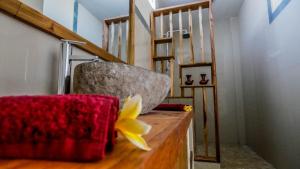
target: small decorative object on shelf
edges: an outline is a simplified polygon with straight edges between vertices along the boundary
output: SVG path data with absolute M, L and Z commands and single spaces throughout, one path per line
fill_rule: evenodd
M 194 81 L 195 80 L 191 80 L 192 75 L 186 75 L 187 80 L 186 80 L 185 84 L 188 85 L 192 85 Z
M 199 81 L 200 85 L 204 85 L 208 84 L 209 80 L 207 79 L 206 78 L 207 75 L 205 74 L 199 74 L 201 75 L 201 79 L 200 83 Z

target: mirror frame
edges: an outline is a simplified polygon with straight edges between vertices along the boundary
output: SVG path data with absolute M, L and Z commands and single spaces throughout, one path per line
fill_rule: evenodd
M 118 62 L 125 63 L 125 62 L 113 55 L 109 53 L 104 49 L 95 45 L 91 42 L 74 32 L 70 30 L 36 10 L 23 3 L 18 0 L 0 0 L 0 11 L 10 15 L 19 20 L 53 36 L 59 39 L 64 39 L 77 41 L 81 41 L 86 43 L 86 45 L 80 46 L 78 45 L 77 47 L 87 52 L 97 56 L 105 61 Z M 129 23 L 128 56 L 127 60 L 128 64 L 134 65 L 134 38 L 135 14 L 135 10 L 134 6 L 135 4 L 134 0 L 129 0 Z

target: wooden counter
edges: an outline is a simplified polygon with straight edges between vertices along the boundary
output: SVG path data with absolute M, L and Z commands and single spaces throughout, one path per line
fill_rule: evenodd
M 149 152 L 145 152 L 134 147 L 124 139 L 120 138 L 113 152 L 107 156 L 104 160 L 93 163 L 78 163 L 60 162 L 42 161 L 20 160 L 0 160 L 0 169 L 186 169 L 188 161 L 187 157 L 186 140 L 187 131 L 192 117 L 192 113 L 182 112 L 167 112 L 157 111 L 147 115 L 141 116 L 140 119 L 153 126 L 151 131 L 145 138 L 153 150 Z

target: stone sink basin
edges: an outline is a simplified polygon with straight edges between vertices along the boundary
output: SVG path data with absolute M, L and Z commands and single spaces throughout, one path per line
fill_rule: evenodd
M 138 94 L 142 95 L 143 101 L 143 107 L 142 114 L 148 113 L 150 111 L 162 102 L 167 96 L 170 89 L 170 79 L 168 76 L 141 68 L 120 63 L 106 62 L 95 62 L 91 63 L 83 63 L 75 67 L 74 80 L 73 84 L 74 88 L 74 93 L 81 94 L 102 94 L 107 95 L 118 96 L 121 102 L 120 106 L 122 106 L 125 100 L 128 96 L 132 96 Z

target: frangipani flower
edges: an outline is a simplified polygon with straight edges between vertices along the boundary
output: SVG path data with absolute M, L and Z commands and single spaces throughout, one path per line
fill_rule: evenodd
M 193 109 L 193 107 L 189 105 L 185 105 L 184 107 L 184 111 L 189 112 L 191 112 Z
M 125 102 L 122 109 L 121 109 L 118 120 L 117 120 L 115 128 L 118 131 L 133 144 L 139 148 L 144 150 L 146 151 L 150 151 L 151 149 L 142 137 L 144 135 L 148 134 L 152 127 L 144 122 L 141 121 L 136 119 L 141 112 L 142 110 L 142 97 L 139 95 L 137 95 L 133 97 L 128 97 Z

